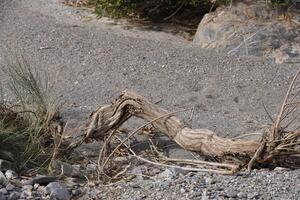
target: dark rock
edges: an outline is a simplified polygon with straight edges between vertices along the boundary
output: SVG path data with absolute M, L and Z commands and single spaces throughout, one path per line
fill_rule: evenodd
M 14 169 L 14 166 L 12 162 L 0 159 L 0 171 L 6 171 L 10 169 Z
M 8 182 L 4 174 L 0 171 L 0 185 L 2 185 L 6 186 L 8 183 Z
M 82 190 L 80 189 L 75 189 L 77 190 L 72 190 L 72 194 L 73 196 L 77 196 L 81 194 L 82 192 Z
M 51 183 L 50 183 L 46 186 L 45 191 L 45 192 L 51 196 L 49 197 L 57 200 L 68 200 L 70 199 L 70 195 L 67 189 L 62 186 L 59 182 L 53 182 Z
M 41 185 L 45 185 L 49 183 L 53 182 L 57 180 L 57 177 L 55 176 L 38 176 L 36 177 L 35 177 L 25 182 L 25 185 L 33 185 L 37 183 Z

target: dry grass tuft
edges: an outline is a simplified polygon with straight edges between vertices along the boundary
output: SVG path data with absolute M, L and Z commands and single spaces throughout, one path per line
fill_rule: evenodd
M 54 152 L 57 148 L 62 136 L 62 129 L 63 124 L 60 121 L 59 112 L 60 106 L 49 82 L 47 76 L 42 76 L 36 69 L 32 68 L 26 60 L 21 56 L 15 56 L 12 62 L 3 68 L 3 71 L 9 76 L 10 80 L 9 87 L 15 99 L 15 102 L 9 102 L 2 100 L 0 103 L 0 159 L 7 152 L 9 152 L 11 159 L 16 165 L 17 170 L 21 171 L 28 168 L 35 168 L 35 170 L 45 169 L 49 163 Z

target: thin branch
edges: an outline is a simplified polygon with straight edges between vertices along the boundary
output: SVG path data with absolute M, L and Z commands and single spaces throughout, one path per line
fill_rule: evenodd
M 165 114 L 152 120 L 145 124 L 141 126 L 131 133 L 118 145 L 117 146 L 111 153 L 107 158 L 102 167 L 104 168 L 108 161 L 113 155 L 117 150 L 120 147 L 129 139 L 135 134 L 142 129 L 147 126 L 151 124 L 156 121 L 165 117 L 168 117 L 180 112 L 184 112 L 185 111 L 190 110 L 190 108 L 188 109 L 184 109 L 180 110 Z
M 272 133 L 271 138 L 271 140 L 275 140 L 277 136 L 278 132 L 278 128 L 281 120 L 282 115 L 285 109 L 288 99 L 293 87 L 296 80 L 300 72 L 300 69 L 299 69 L 293 78 L 290 84 L 287 92 L 282 104 L 276 120 L 274 126 L 273 124 L 273 129 L 271 135 Z

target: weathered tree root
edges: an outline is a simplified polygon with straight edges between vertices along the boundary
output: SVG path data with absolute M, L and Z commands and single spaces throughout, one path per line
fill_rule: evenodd
M 274 141 L 269 139 L 269 134 L 263 134 L 265 135 L 261 143 L 253 141 L 239 140 L 218 137 L 214 132 L 206 129 L 192 129 L 183 124 L 174 114 L 167 111 L 148 101 L 143 97 L 132 91 L 124 91 L 112 104 L 100 107 L 94 112 L 91 115 L 89 123 L 84 140 L 92 139 L 100 139 L 107 135 L 110 130 L 114 130 L 118 128 L 126 121 L 133 116 L 147 120 L 156 128 L 173 140 L 182 147 L 187 150 L 197 152 L 206 157 L 212 157 L 220 162 L 230 163 L 242 166 L 249 164 L 248 169 L 256 166 L 271 167 L 282 166 L 292 168 L 299 168 L 299 155 L 295 156 L 295 152 L 290 153 L 286 153 L 279 151 L 274 146 Z M 299 137 L 299 133 L 291 133 L 294 137 L 294 142 Z M 281 145 L 277 141 L 276 146 Z
M 101 139 L 111 130 L 118 128 L 127 120 L 132 116 L 135 116 L 149 121 L 153 120 L 152 125 L 173 140 L 182 147 L 187 150 L 197 152 L 205 156 L 217 159 L 221 162 L 232 162 L 235 164 L 245 164 L 249 162 L 254 155 L 256 151 L 260 146 L 260 143 L 253 141 L 236 140 L 218 137 L 214 132 L 206 129 L 192 129 L 186 126 L 176 117 L 172 115 L 167 111 L 149 102 L 143 97 L 131 91 L 124 91 L 112 104 L 100 107 L 91 115 L 90 122 L 85 136 L 85 140 L 90 138 Z M 255 162 L 259 162 L 257 158 Z

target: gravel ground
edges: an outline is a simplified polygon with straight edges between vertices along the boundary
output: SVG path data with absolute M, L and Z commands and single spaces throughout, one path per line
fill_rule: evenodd
M 74 124 L 79 124 L 96 106 L 112 101 L 123 89 L 130 89 L 135 90 L 154 101 L 162 100 L 161 106 L 173 111 L 185 107 L 194 107 L 192 126 L 210 129 L 223 136 L 235 136 L 246 132 L 258 130 L 270 122 L 262 105 L 265 104 L 270 113 L 275 116 L 278 106 L 286 90 L 289 79 L 298 68 L 295 64 L 273 65 L 262 59 L 247 57 L 234 57 L 200 49 L 175 36 L 160 32 L 135 28 L 127 31 L 122 24 L 104 19 L 98 20 L 87 10 L 78 10 L 62 5 L 56 0 L 1 0 L 0 5 L 0 64 L 4 65 L 10 60 L 9 49 L 22 53 L 32 65 L 43 71 L 56 82 L 56 89 L 60 98 L 66 102 L 66 107 L 63 113 L 65 118 Z M 255 171 L 250 177 L 236 176 L 226 176 L 203 174 L 191 174 L 184 176 L 176 175 L 169 180 L 141 180 L 109 187 L 98 186 L 86 188 L 88 194 L 100 192 L 97 198 L 110 199 L 178 199 L 199 199 L 203 198 L 220 199 L 226 198 L 299 199 L 299 171 L 280 170 L 271 172 L 261 171 Z M 5 83 L 7 79 L 4 73 L 0 73 L 1 82 Z M 141 121 L 132 120 L 129 126 L 134 127 Z M 188 118 L 191 113 L 183 113 L 180 117 Z M 9 92 L 6 88 L 4 92 L 9 96 Z

